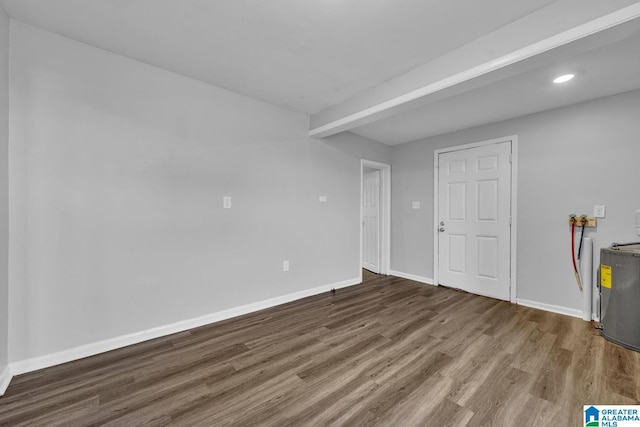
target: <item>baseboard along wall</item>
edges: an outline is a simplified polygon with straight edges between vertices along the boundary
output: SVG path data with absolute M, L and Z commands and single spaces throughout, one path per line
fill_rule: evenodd
M 34 358 L 13 362 L 6 366 L 0 374 L 0 397 L 4 394 L 14 376 L 77 360 L 120 348 L 180 332 L 283 304 L 311 296 L 361 283 L 361 279 L 358 277 L 347 280 L 269 299 L 236 307 L 207 315 L 113 338 Z M 525 306 L 579 318 L 583 317 L 581 311 L 564 307 L 517 298 L 516 303 Z M 390 270 L 390 275 L 404 278 L 426 284 L 433 285 L 433 279 L 399 271 Z
M 516 301 L 517 304 L 550 312 L 552 312 L 569 316 L 574 317 L 582 318 L 582 311 L 565 307 L 549 304 L 528 300 L 517 298 Z
M 516 298 L 516 304 L 551 312 L 562 314 L 574 317 L 582 318 L 582 311 L 565 307 L 528 300 Z M 391 270 L 390 275 L 396 276 L 423 283 L 433 285 L 435 286 L 433 279 L 399 271 Z
M 432 285 L 434 285 L 434 280 L 431 278 L 416 275 L 408 273 L 398 271 L 394 270 L 390 270 L 389 274 L 395 276 L 427 284 Z
M 0 396 L 4 395 L 5 392 L 13 376 L 11 373 L 10 367 L 6 365 L 0 374 Z
M 207 315 L 134 333 L 108 339 L 43 356 L 10 363 L 0 375 L 0 396 L 4 394 L 13 376 L 22 374 L 84 358 L 131 345 L 195 328 L 283 304 L 311 296 L 361 283 L 361 279 L 359 277 L 347 280 L 285 295 L 236 307 Z

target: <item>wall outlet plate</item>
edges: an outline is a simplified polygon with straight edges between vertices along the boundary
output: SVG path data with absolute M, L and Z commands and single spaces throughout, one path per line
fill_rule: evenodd
M 606 206 L 604 205 L 594 205 L 594 207 L 593 216 L 596 218 L 605 218 L 606 210 Z

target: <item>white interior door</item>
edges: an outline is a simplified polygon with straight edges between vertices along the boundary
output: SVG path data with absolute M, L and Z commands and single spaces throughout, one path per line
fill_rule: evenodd
M 362 201 L 363 237 L 363 252 L 362 267 L 375 273 L 379 273 L 380 265 L 380 174 L 380 170 L 373 170 L 365 169 L 363 175 L 363 197 Z
M 438 255 L 439 283 L 446 286 L 457 288 L 470 292 L 506 300 L 510 299 L 510 258 L 511 166 L 510 157 L 512 144 L 510 141 L 438 154 Z

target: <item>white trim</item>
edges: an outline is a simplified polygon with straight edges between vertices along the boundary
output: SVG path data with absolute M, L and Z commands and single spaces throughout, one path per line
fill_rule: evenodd
M 516 135 L 508 136 L 511 140 L 511 226 L 510 230 L 511 240 L 511 255 L 510 278 L 510 300 L 512 303 L 516 303 L 517 293 L 517 195 L 518 157 L 518 136 Z
M 407 279 L 423 283 L 425 284 L 434 285 L 434 280 L 431 278 L 416 275 L 408 273 L 398 271 L 394 270 L 390 270 L 389 273 L 390 275 Z
M 448 153 L 453 152 L 487 146 L 488 145 L 496 144 L 513 140 L 517 139 L 517 135 L 511 135 L 509 136 L 501 137 L 470 143 L 448 147 L 446 147 L 434 150 L 438 154 Z
M 342 288 L 361 283 L 360 277 L 351 279 L 273 298 L 262 301 L 244 305 L 204 316 L 154 328 L 148 330 L 112 338 L 47 355 L 11 363 L 8 368 L 13 375 L 17 375 L 84 358 L 105 352 L 191 329 L 238 316 L 273 307 L 282 304 L 336 289 Z
M 573 317 L 582 318 L 582 310 L 571 309 L 569 308 L 555 305 L 537 302 L 518 298 L 516 301 L 516 304 L 551 312 L 566 315 Z
M 365 167 L 376 169 L 380 171 L 381 185 L 381 190 L 380 246 L 381 256 L 379 268 L 379 274 L 390 275 L 390 265 L 391 221 L 391 165 L 369 160 L 361 159 L 360 170 L 360 197 L 359 201 L 360 209 L 360 220 L 359 224 L 360 234 L 360 240 L 359 244 L 360 248 L 359 267 L 360 274 L 362 274 L 363 244 L 363 232 L 362 228 L 363 218 L 362 206 L 364 171 Z
M 530 45 L 463 71 L 378 104 L 309 130 L 308 136 L 322 138 L 350 128 L 359 121 L 434 93 L 492 72 L 526 59 L 543 53 L 636 18 L 640 16 L 640 2 L 639 2 L 603 16 Z
M 510 302 L 516 303 L 517 291 L 517 191 L 517 179 L 518 139 L 518 135 L 512 135 L 498 138 L 434 150 L 434 198 L 433 202 L 434 210 L 433 214 L 434 226 L 434 231 L 433 244 L 434 248 L 433 257 L 433 266 L 434 276 L 433 283 L 437 285 L 439 282 L 439 235 L 438 230 L 439 226 L 438 222 L 439 212 L 439 155 L 441 154 L 475 148 L 505 142 L 510 142 L 511 150 L 511 201 L 510 205 L 511 215 L 510 240 Z
M 5 367 L 0 375 L 0 396 L 4 395 L 13 377 L 11 370 L 9 366 L 5 366 Z
M 433 220 L 434 222 L 433 235 L 433 284 L 438 287 L 439 282 L 439 225 L 438 221 L 439 217 L 439 151 L 434 149 L 434 187 L 433 192 L 434 196 L 433 205 Z

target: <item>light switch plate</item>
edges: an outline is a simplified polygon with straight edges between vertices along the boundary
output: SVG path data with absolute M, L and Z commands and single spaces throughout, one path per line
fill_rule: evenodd
M 421 208 L 420 203 L 420 201 L 412 201 L 412 209 L 419 209 Z
M 232 208 L 231 207 L 231 197 L 229 196 L 224 196 L 223 199 L 223 208 L 228 209 Z
M 325 203 L 326 201 L 327 203 L 328 198 L 327 200 L 327 196 L 319 196 L 319 202 Z
M 605 218 L 606 210 L 606 206 L 604 205 L 594 205 L 594 207 L 593 216 L 596 218 Z

